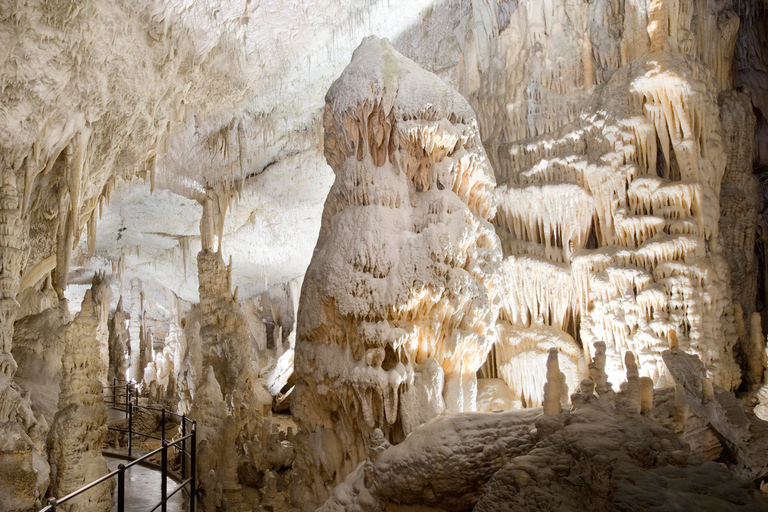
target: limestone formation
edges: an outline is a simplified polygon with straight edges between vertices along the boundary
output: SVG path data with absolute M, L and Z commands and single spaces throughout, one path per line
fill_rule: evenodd
M 733 443 L 724 448 L 741 460 L 729 459 L 727 466 L 702 461 L 702 453 L 690 450 L 664 420 L 675 405 L 659 400 L 650 416 L 641 416 L 632 411 L 606 411 L 599 401 L 591 400 L 593 386 L 586 381 L 575 395 L 580 396 L 577 409 L 563 413 L 559 427 L 546 413 L 547 403 L 541 408 L 468 415 L 448 414 L 422 426 L 398 446 L 391 446 L 371 440 L 376 449 L 351 473 L 319 510 L 326 512 L 355 512 L 406 511 L 418 508 L 454 511 L 467 510 L 482 512 L 514 510 L 673 510 L 681 503 L 703 510 L 766 510 L 768 500 L 750 486 L 739 481 L 752 479 L 760 466 L 751 464 L 750 454 L 762 448 L 750 448 L 745 440 L 756 441 L 754 434 L 768 425 L 758 421 L 747 427 L 742 410 L 725 405 L 731 395 L 720 388 L 721 397 L 710 401 L 693 383 L 703 366 L 696 356 L 668 350 L 663 355 L 690 404 Z M 630 378 L 635 378 L 636 368 L 631 365 Z M 550 370 L 554 373 L 554 353 Z M 611 472 L 604 468 L 610 462 Z M 696 404 L 712 404 L 703 408 Z
M 297 459 L 298 471 L 313 496 L 322 497 L 365 457 L 369 435 L 378 427 L 391 442 L 403 440 L 410 415 L 428 403 L 403 408 L 409 394 L 424 394 L 418 387 L 431 381 L 415 377 L 433 358 L 445 373 L 442 397 L 438 397 L 435 412 L 442 410 L 442 400 L 448 410 L 467 411 L 476 409 L 476 374 L 495 339 L 494 324 L 498 310 L 497 283 L 500 248 L 490 222 L 495 210 L 492 193 L 494 178 L 480 141 L 472 110 L 464 99 L 447 85 L 395 51 L 388 41 L 370 37 L 356 50 L 349 66 L 327 93 L 324 118 L 326 159 L 337 175 L 325 204 L 323 222 L 315 253 L 304 280 L 299 308 L 296 353 L 296 386 L 291 405 L 301 430 Z
M 625 352 L 634 352 L 641 374 L 664 386 L 671 381 L 661 358 L 669 332 L 675 332 L 683 349 L 700 356 L 717 384 L 733 390 L 742 378 L 733 356 L 738 334 L 732 283 L 748 317 L 753 309 L 755 185 L 748 159 L 751 116 L 743 95 L 733 91 L 732 58 L 739 23 L 734 6 L 696 1 L 592 2 L 584 5 L 570 2 L 521 0 L 489 50 L 492 64 L 480 76 L 476 88 L 468 92 L 497 175 L 498 214 L 493 221 L 502 243 L 507 307 L 500 312 L 501 339 L 495 355 L 499 374 L 517 394 L 540 404 L 541 377 L 529 371 L 531 355 L 555 346 L 572 360 L 573 371 L 564 370 L 572 387 L 587 374 L 580 366 L 594 341 L 606 341 L 606 372 L 614 382 L 623 378 Z M 726 201 L 723 221 L 718 213 Z
M 72 320 L 67 301 L 62 299 L 55 307 L 49 308 L 39 313 L 26 316 L 17 320 L 14 326 L 14 345 L 12 353 L 19 366 L 14 382 L 30 395 L 32 410 L 37 414 L 41 414 L 49 426 L 58 408 L 58 404 L 62 374 L 62 358 L 64 352 L 67 326 Z
M 543 400 L 543 408 L 544 414 L 551 416 L 558 416 L 562 410 L 561 404 L 563 396 L 567 395 L 567 387 L 565 383 L 565 376 L 560 370 L 558 364 L 558 353 L 556 348 L 550 349 L 547 361 L 547 380 L 544 385 Z
M 106 435 L 107 411 L 103 401 L 102 384 L 97 377 L 106 372 L 101 355 L 98 337 L 99 321 L 99 304 L 93 299 L 92 290 L 87 291 L 82 303 L 81 309 L 67 329 L 65 340 L 66 345 L 62 365 L 62 380 L 58 411 L 55 415 L 47 441 L 51 470 L 51 496 L 62 497 L 109 472 L 101 452 Z M 62 509 L 70 511 L 80 510 L 109 511 L 112 505 L 112 493 L 115 483 L 112 479 L 62 505 Z
M 105 409 L 101 386 L 136 381 L 140 403 L 166 407 L 196 420 L 199 445 L 196 490 L 201 511 L 348 512 L 607 510 L 768 510 L 768 349 L 768 26 L 766 0 L 435 0 L 342 1 L 158 0 L 0 0 L 0 512 L 35 512 L 49 495 L 59 497 L 104 474 Z M 111 485 L 103 485 L 58 508 L 107 511 Z M 135 426 L 155 430 L 161 414 L 136 413 Z
M 101 359 L 99 366 L 101 373 L 96 377 L 102 382 L 107 382 L 110 362 L 109 327 L 108 325 L 110 309 L 113 293 L 111 288 L 104 273 L 97 273 L 93 276 L 91 291 L 93 300 L 95 304 L 95 312 L 98 323 L 96 335 Z
M 201 223 L 203 249 L 198 255 L 198 267 L 200 302 L 200 355 L 199 368 L 194 370 L 198 377 L 193 394 L 189 416 L 198 422 L 200 440 L 205 443 L 201 451 L 198 471 L 205 498 L 205 507 L 212 510 L 221 507 L 224 500 L 236 502 L 242 498 L 233 492 L 240 490 L 239 475 L 243 465 L 253 465 L 257 471 L 267 469 L 258 456 L 262 451 L 262 445 L 270 439 L 263 431 L 263 423 L 269 420 L 272 397 L 257 378 L 259 368 L 252 365 L 259 359 L 249 342 L 247 322 L 231 288 L 231 268 L 224 264 L 220 248 L 214 253 L 214 232 L 221 229 L 222 215 L 214 209 L 218 203 L 215 194 L 211 193 L 205 203 Z
M 228 411 L 218 382 L 215 377 L 213 367 L 208 365 L 205 375 L 198 383 L 189 416 L 197 422 L 197 430 L 200 441 L 198 449 L 199 473 L 200 487 L 204 489 L 203 506 L 205 510 L 215 510 L 221 507 L 221 501 L 226 491 L 236 491 L 240 489 L 237 473 L 237 453 L 236 440 L 238 435 L 236 421 Z
M 126 317 L 123 308 L 123 299 L 121 295 L 116 308 L 112 315 L 109 326 L 109 336 L 108 340 L 109 350 L 109 358 L 108 381 L 110 383 L 115 382 L 119 385 L 124 385 L 127 380 L 127 357 L 129 345 L 129 335 L 126 325 Z

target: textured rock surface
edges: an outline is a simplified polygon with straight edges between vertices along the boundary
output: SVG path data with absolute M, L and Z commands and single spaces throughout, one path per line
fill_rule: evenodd
M 504 412 L 443 415 L 422 426 L 398 446 L 389 446 L 378 431 L 373 434 L 367 459 L 338 487 L 320 510 L 354 512 L 434 510 L 490 512 L 516 510 L 676 510 L 681 506 L 712 510 L 767 510 L 768 499 L 734 476 L 741 462 L 724 465 L 702 462 L 701 453 L 687 446 L 662 419 L 680 406 L 660 401 L 642 414 L 627 406 L 631 397 L 631 381 L 637 370 L 630 371 L 618 394 L 593 395 L 594 386 L 582 385 L 581 394 L 573 409 L 553 416 L 538 408 Z M 685 388 L 687 402 L 715 429 L 731 424 L 726 436 L 732 438 L 744 413 L 739 409 L 722 408 L 705 395 L 701 386 L 702 363 L 695 357 L 675 350 L 663 353 L 680 388 Z M 729 445 L 732 456 L 741 448 Z M 753 478 L 753 474 L 740 474 L 740 478 Z M 765 467 L 755 466 L 759 473 Z
M 768 3 L 764 0 L 390 0 L 246 1 L 0 0 L 0 510 L 34 510 L 49 485 L 48 459 L 54 463 L 53 493 L 99 472 L 98 380 L 134 378 L 149 401 L 159 400 L 199 419 L 201 501 L 211 510 L 312 510 L 350 470 L 366 490 L 336 497 L 347 505 L 455 509 L 553 508 L 662 509 L 682 501 L 699 508 L 751 507 L 755 499 L 732 476 L 768 490 L 764 423 L 753 416 L 768 418 L 765 334 L 768 329 Z M 501 414 L 515 432 L 500 444 L 493 431 L 506 428 L 471 412 L 545 405 L 547 416 L 531 423 L 528 411 Z M 466 413 L 433 430 L 434 440 L 418 428 L 446 411 Z M 297 291 L 317 240 L 296 332 Z M 323 101 L 364 36 L 389 37 L 395 49 L 368 39 Z M 45 448 L 48 427 L 66 394 L 75 402 L 60 410 Z M 106 335 L 109 315 L 122 296 L 125 306 Z M 293 412 L 303 429 L 293 437 Z
M 683 349 L 700 356 L 716 383 L 730 390 L 738 386 L 742 375 L 734 360 L 739 320 L 734 307 L 728 257 L 736 269 L 733 279 L 744 313 L 751 314 L 755 268 L 751 254 L 754 246 L 754 181 L 749 174 L 750 115 L 743 96 L 732 90 L 731 66 L 739 22 L 735 7 L 692 0 L 673 2 L 541 2 L 521 0 L 489 50 L 493 60 L 470 95 L 497 177 L 498 214 L 493 221 L 502 242 L 508 307 L 501 312 L 502 335 L 489 376 L 502 378 L 531 405 L 541 403 L 542 370 L 527 371 L 535 359 L 540 369 L 550 346 L 560 348 L 563 369 L 572 390 L 586 373 L 582 363 L 594 340 L 606 341 L 606 372 L 616 382 L 624 373 L 624 353 L 631 350 L 637 356 L 641 374 L 662 385 L 671 382 L 660 356 L 672 331 Z M 721 235 L 719 209 L 722 201 L 730 201 L 723 224 L 727 232 Z M 729 194 L 744 194 L 743 209 L 724 196 Z
M 208 511 L 220 508 L 224 499 L 233 504 L 241 501 L 241 497 L 233 492 L 240 490 L 239 473 L 243 465 L 250 465 L 263 472 L 267 466 L 259 460 L 262 445 L 269 439 L 263 435 L 262 426 L 269 420 L 272 397 L 258 379 L 258 355 L 249 341 L 247 322 L 231 288 L 231 269 L 225 265 L 220 251 L 214 252 L 214 233 L 217 228 L 216 197 L 212 192 L 204 206 L 201 222 L 203 249 L 198 255 L 198 272 L 200 300 L 200 328 L 199 332 L 201 356 L 195 373 L 200 376 L 192 395 L 190 417 L 198 422 L 201 447 L 198 472 L 204 495 L 204 506 Z
M 345 71 L 328 92 L 325 116 L 325 155 L 337 177 L 326 201 L 319 240 L 303 286 L 299 310 L 296 352 L 296 383 L 292 408 L 302 432 L 298 461 L 300 474 L 315 496 L 324 496 L 332 482 L 338 482 L 364 457 L 370 432 L 379 427 L 390 441 L 400 441 L 407 433 L 408 415 L 426 407 L 438 414 L 444 400 L 447 410 L 475 410 L 476 373 L 495 339 L 494 323 L 498 309 L 496 283 L 500 253 L 498 241 L 488 220 L 493 216 L 493 173 L 485 157 L 471 109 L 464 99 L 437 78 L 396 52 L 388 41 L 372 37 L 364 40 Z M 431 359 L 437 361 L 443 394 L 405 409 L 406 395 L 420 393 L 418 386 L 434 386 L 434 379 L 416 379 Z
M 123 302 L 121 297 L 109 323 L 109 336 L 108 340 L 109 352 L 109 358 L 108 381 L 110 384 L 114 382 L 119 385 L 124 385 L 127 378 L 127 352 L 129 345 L 130 336 L 126 327 L 126 322 L 125 313 L 123 309 Z
M 106 372 L 102 359 L 98 337 L 100 304 L 87 292 L 80 311 L 68 327 L 65 338 L 66 344 L 62 364 L 62 381 L 57 412 L 52 423 L 47 442 L 51 467 L 51 496 L 62 497 L 109 472 L 101 452 L 106 435 L 107 412 L 102 395 L 102 383 L 97 377 Z M 111 480 L 62 505 L 63 510 L 79 510 L 108 511 L 112 505 L 112 494 L 115 483 Z

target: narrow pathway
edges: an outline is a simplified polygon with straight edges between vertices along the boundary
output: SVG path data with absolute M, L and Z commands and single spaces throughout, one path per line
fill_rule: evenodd
M 125 512 L 148 512 L 161 501 L 161 475 L 159 470 L 138 464 L 132 467 L 126 471 L 125 484 Z M 188 501 L 184 490 L 179 490 L 167 503 L 167 512 L 185 512 L 188 508 Z M 110 471 L 116 470 L 119 464 L 127 464 L 131 461 L 106 455 L 104 457 Z M 169 477 L 167 481 L 167 489 L 170 494 L 179 484 Z M 117 508 L 115 504 L 111 510 L 116 512 Z M 115 488 L 115 500 L 118 492 Z
M 113 407 L 107 407 L 108 415 L 108 424 L 110 424 L 121 421 L 127 419 L 127 416 L 125 411 L 112 408 Z

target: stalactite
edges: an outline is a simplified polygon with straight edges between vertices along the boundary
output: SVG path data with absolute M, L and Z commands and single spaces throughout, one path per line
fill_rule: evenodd
M 624 5 L 622 16 L 608 16 L 603 2 L 576 9 L 566 2 L 552 1 L 552 18 L 541 17 L 542 6 L 522 1 L 495 43 L 495 57 L 505 64 L 481 72 L 479 89 L 471 95 L 485 142 L 496 164 L 498 213 L 493 221 L 504 251 L 505 306 L 500 315 L 517 327 L 550 330 L 553 343 L 567 334 L 587 347 L 597 340 L 605 340 L 605 370 L 614 382 L 623 379 L 626 352 L 634 352 L 641 374 L 662 385 L 671 381 L 660 355 L 672 330 L 679 334 L 681 347 L 699 355 L 717 384 L 732 390 L 741 378 L 731 350 L 738 337 L 730 284 L 754 282 L 752 227 L 750 200 L 733 203 L 729 199 L 738 193 L 755 194 L 749 161 L 750 114 L 740 94 L 730 90 L 731 49 L 735 40 L 733 12 L 725 5 L 713 11 L 700 2 L 651 1 Z M 504 374 L 514 392 L 536 397 L 544 362 L 528 372 L 527 352 L 522 351 L 498 363 L 522 369 Z M 556 62 L 576 62 L 585 74 L 581 84 L 576 73 L 563 73 Z M 583 368 L 568 380 L 575 385 L 585 376 Z M 754 304 L 754 291 L 742 286 L 743 295 Z M 708 36 L 722 28 L 723 39 Z M 726 257 L 735 271 L 731 280 Z M 590 76 L 602 86 L 591 88 Z M 747 266 L 736 262 L 746 254 Z

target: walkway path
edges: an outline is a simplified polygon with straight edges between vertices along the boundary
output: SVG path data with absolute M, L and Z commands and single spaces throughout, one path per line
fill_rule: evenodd
M 122 410 L 115 409 L 111 407 L 107 407 L 108 415 L 108 424 L 109 424 L 125 420 L 127 419 L 126 411 Z
M 125 512 L 147 512 L 160 502 L 161 494 L 161 476 L 159 470 L 138 464 L 127 470 L 125 480 Z M 167 512 L 183 512 L 188 509 L 187 500 L 184 490 L 180 490 L 167 503 Z M 105 455 L 104 457 L 110 471 L 116 470 L 119 464 L 129 464 L 128 460 Z M 177 487 L 178 483 L 167 477 L 167 489 L 169 493 Z M 112 512 L 116 512 L 116 505 L 112 507 Z M 115 499 L 117 495 L 117 489 L 115 489 Z

